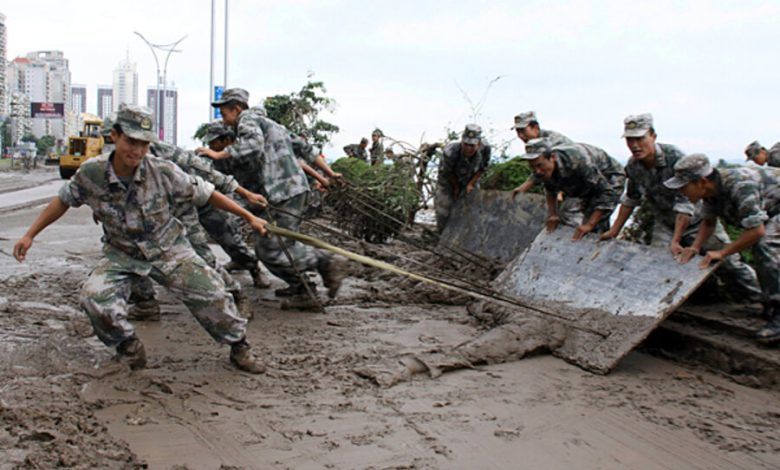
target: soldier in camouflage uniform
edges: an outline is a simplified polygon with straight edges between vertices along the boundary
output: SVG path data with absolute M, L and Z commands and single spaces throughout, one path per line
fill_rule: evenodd
M 251 209 L 277 225 L 295 231 L 299 231 L 302 214 L 306 206 L 309 188 L 305 176 L 294 155 L 288 131 L 282 126 L 268 118 L 262 106 L 248 108 L 249 93 L 239 88 L 225 90 L 220 100 L 211 104 L 215 107 L 219 107 L 225 124 L 236 129 L 237 140 L 234 144 L 219 153 L 202 147 L 198 151 L 214 159 L 230 159 L 242 186 L 265 195 L 272 206 L 267 210 Z M 290 240 L 283 242 L 296 265 L 291 264 L 278 237 L 255 237 L 255 253 L 270 272 L 288 283 L 289 287 L 275 291 L 278 296 L 301 296 L 307 292 L 298 273 L 315 270 L 319 272 L 331 298 L 337 294 L 344 276 L 344 259 Z
M 483 142 L 481 127 L 475 124 L 468 124 L 465 128 L 460 142 L 451 143 L 444 147 L 438 169 L 437 188 L 434 199 L 437 232 L 441 233 L 447 224 L 452 206 L 456 200 L 474 190 L 478 185 L 479 179 L 488 167 L 491 153 L 491 147 L 487 142 Z
M 548 139 L 550 145 L 554 146 L 574 143 L 571 139 L 555 131 L 547 129 L 541 129 L 535 111 L 531 111 L 518 114 L 514 118 L 514 123 L 511 129 L 515 130 L 519 139 L 524 143 L 528 143 L 532 139 L 543 138 Z M 558 213 L 561 220 L 568 225 L 579 225 L 581 222 L 581 214 L 580 210 L 581 202 L 574 198 L 568 198 L 564 199 L 562 194 L 559 194 L 559 200 Z M 513 190 L 511 194 L 514 200 L 519 193 L 525 193 L 537 186 L 543 186 L 543 181 L 533 175 L 519 186 Z
M 693 203 L 703 201 L 702 222 L 693 245 L 685 249 L 681 256 L 681 262 L 687 262 L 703 248 L 705 242 L 715 230 L 717 217 L 721 217 L 727 223 L 740 227 L 744 230 L 738 239 L 717 250 L 708 251 L 700 264 L 702 268 L 748 248 L 752 250 L 759 281 L 764 295 L 765 313 L 769 318 L 767 325 L 756 334 L 761 342 L 780 343 L 780 170 L 748 167 L 713 169 L 704 154 L 693 154 L 683 158 L 674 166 L 675 176 L 663 183 L 670 189 L 678 190 Z
M 617 204 L 623 191 L 625 180 L 625 174 L 623 166 L 601 149 L 587 144 L 566 144 L 553 147 L 545 138 L 530 140 L 526 145 L 526 154 L 521 157 L 528 161 L 537 178 L 543 181 L 547 200 L 548 215 L 546 226 L 548 231 L 554 230 L 561 221 L 558 214 L 557 195 L 561 191 L 566 198 L 575 197 L 581 200 L 582 223 L 576 227 L 573 240 L 578 240 L 591 231 L 600 233 L 609 229 L 609 217 Z
M 132 278 L 151 276 L 183 302 L 212 337 L 219 342 L 231 345 L 230 360 L 240 369 L 254 373 L 264 372 L 264 366 L 253 354 L 245 338 L 247 321 L 239 317 L 234 303 L 219 275 L 196 254 L 187 240 L 184 225 L 174 216 L 179 207 L 189 204 L 200 205 L 206 202 L 241 216 L 258 232 L 265 233 L 265 221 L 254 216 L 204 182 L 197 183 L 175 165 L 148 155 L 149 142 L 155 141 L 150 110 L 135 106 L 121 105 L 112 134 L 117 150 L 85 162 L 71 180 L 65 183 L 59 192 L 14 247 L 14 257 L 22 262 L 36 235 L 67 212 L 68 208 L 88 204 L 102 222 L 104 230 L 102 258 L 85 283 L 80 296 L 81 305 L 88 316 L 99 339 L 108 346 L 116 346 L 119 357 L 135 370 L 146 366 L 145 348 L 136 335 L 132 324 L 127 321 L 127 304 Z
M 384 163 L 384 147 L 382 141 L 383 136 L 384 138 L 383 132 L 377 128 L 372 132 L 371 136 L 372 144 L 369 151 L 370 157 L 370 162 L 372 166 L 382 164 Z
M 678 148 L 672 145 L 657 142 L 651 113 L 625 117 L 623 136 L 632 155 L 626 167 L 628 182 L 617 217 L 610 230 L 601 235 L 602 240 L 616 237 L 634 210 L 645 200 L 649 202 L 654 220 L 651 245 L 661 247 L 668 247 L 675 258 L 681 254 L 684 246 L 689 246 L 693 243 L 701 220 L 699 206 L 695 206 L 681 194 L 664 186 L 664 182 L 674 175 L 674 166 L 684 155 Z M 751 300 L 760 300 L 761 292 L 755 272 L 737 255 L 726 257 L 717 274 L 724 284 L 736 287 L 742 295 Z M 731 241 L 722 225 L 718 222 L 714 234 L 704 244 L 704 250 L 719 250 Z
M 762 146 L 759 142 L 755 141 L 746 146 L 745 152 L 747 160 L 751 160 L 757 164 L 762 166 L 767 165 L 771 167 L 780 167 L 780 142 L 776 143 L 768 150 Z
M 359 144 L 351 144 L 342 148 L 346 156 L 359 159 L 363 161 L 368 162 L 368 155 L 367 151 L 368 141 L 366 138 L 362 138 Z

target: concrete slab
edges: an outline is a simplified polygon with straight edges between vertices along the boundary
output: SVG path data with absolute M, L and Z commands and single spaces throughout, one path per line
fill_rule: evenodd
M 711 273 L 714 268 L 702 270 L 698 267 L 699 256 L 684 266 L 673 260 L 667 250 L 622 241 L 598 242 L 596 235 L 589 235 L 583 240 L 572 242 L 573 229 L 566 227 L 549 234 L 545 230 L 538 235 L 527 251 L 510 263 L 494 283 L 497 289 L 543 310 L 565 317 L 575 327 L 569 326 L 564 344 L 552 353 L 593 372 L 607 373 L 649 334 L 695 290 Z
M 513 201 L 509 192 L 477 190 L 455 202 L 449 221 L 441 237 L 442 242 L 497 261 L 501 263 L 508 263 L 530 245 L 542 227 L 546 214 L 545 202 L 543 196 L 535 194 L 521 194 Z

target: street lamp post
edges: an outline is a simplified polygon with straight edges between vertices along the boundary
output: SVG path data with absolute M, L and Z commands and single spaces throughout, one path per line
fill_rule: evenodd
M 171 53 L 182 51 L 176 49 L 179 43 L 183 41 L 187 36 L 187 34 L 173 43 L 167 44 L 156 44 L 149 42 L 140 32 L 133 32 L 142 39 L 149 47 L 153 54 L 155 60 L 156 66 L 155 111 L 155 123 L 158 135 L 161 140 L 164 140 L 164 125 L 161 125 L 160 118 L 164 108 L 165 96 L 161 101 L 160 96 L 160 71 L 159 60 L 155 51 L 158 50 L 167 52 L 164 62 L 162 79 L 163 81 L 163 95 L 167 94 L 167 66 Z

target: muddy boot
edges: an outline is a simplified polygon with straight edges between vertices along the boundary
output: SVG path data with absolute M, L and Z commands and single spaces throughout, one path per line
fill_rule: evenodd
M 136 370 L 144 368 L 147 363 L 145 349 L 143 345 L 137 337 L 134 336 L 125 340 L 117 346 L 118 359 L 122 362 L 127 364 L 132 370 Z
M 140 300 L 131 306 L 128 311 L 128 319 L 138 321 L 160 321 L 160 307 L 158 302 L 156 299 Z
M 262 374 L 266 369 L 262 361 L 253 354 L 250 345 L 243 339 L 231 345 L 230 362 L 234 364 L 240 370 L 255 374 Z
M 306 289 L 304 288 L 302 284 L 296 284 L 294 285 L 290 285 L 284 288 L 274 290 L 274 292 L 277 297 L 290 297 L 305 294 L 307 293 Z M 313 282 L 309 282 L 309 287 L 311 288 L 312 292 L 316 294 L 316 286 Z
M 756 334 L 756 339 L 763 344 L 773 344 L 780 343 L 780 310 L 775 302 L 774 307 L 773 318 L 767 322 L 765 326 Z
M 322 268 L 318 268 L 318 271 L 322 277 L 324 286 L 328 289 L 328 297 L 332 299 L 335 298 L 341 286 L 343 280 L 346 275 L 346 269 L 347 259 L 339 255 L 335 255 L 330 257 L 329 257 Z
M 267 288 L 271 286 L 270 280 L 259 266 L 255 266 L 255 267 L 248 270 L 252 278 L 254 287 L 261 289 Z
M 319 311 L 322 305 L 317 298 L 316 300 L 306 293 L 303 293 L 289 298 L 283 301 L 279 307 L 283 310 L 314 311 Z

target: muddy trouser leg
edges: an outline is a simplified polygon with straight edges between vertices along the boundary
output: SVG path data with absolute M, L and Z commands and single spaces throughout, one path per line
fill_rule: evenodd
M 768 220 L 765 224 L 765 234 L 759 242 L 752 247 L 756 270 L 765 301 L 773 302 L 776 305 L 780 304 L 780 213 Z
M 452 190 L 448 187 L 439 185 L 434 198 L 434 203 L 436 223 L 436 228 L 439 233 L 442 233 L 448 221 L 453 202 Z
M 720 282 L 741 297 L 754 301 L 760 300 L 763 296 L 755 271 L 749 265 L 742 261 L 738 253 L 725 258 L 714 274 Z M 703 251 L 719 250 L 731 241 L 720 221 L 717 222 L 715 233 L 703 244 Z M 683 246 L 689 246 L 694 242 L 698 229 L 698 225 L 687 229 L 684 233 L 682 239 Z M 672 232 L 669 233 L 665 241 L 667 246 L 671 242 Z
M 175 245 L 166 259 L 154 263 L 150 274 L 153 279 L 168 289 L 187 307 L 197 320 L 216 341 L 225 344 L 235 343 L 245 337 L 247 321 L 239 316 L 234 302 L 219 274 L 187 245 Z
M 207 205 L 198 209 L 198 216 L 201 224 L 214 241 L 220 245 L 230 257 L 233 262 L 247 269 L 256 267 L 257 263 L 257 259 L 252 250 L 248 247 L 241 234 L 241 222 L 239 218 L 233 214 L 217 209 L 210 205 Z
M 292 286 L 299 286 L 301 281 L 279 242 L 279 237 L 268 233 L 268 236 L 255 236 L 255 248 L 257 256 L 271 273 Z M 332 256 L 321 250 L 317 250 L 293 240 L 282 238 L 287 249 L 295 262 L 295 266 L 299 272 L 313 271 L 324 268 Z M 284 213 L 271 209 L 272 218 L 278 226 L 294 231 L 299 232 L 301 222 L 300 217 L 306 207 L 307 194 L 303 193 L 275 205 L 286 212 Z
M 568 226 L 575 227 L 581 225 L 583 219 L 582 208 L 582 199 L 566 197 L 558 206 L 558 214 L 561 224 Z
M 240 291 L 242 286 L 223 268 L 217 265 L 216 257 L 212 251 L 208 244 L 208 236 L 204 228 L 200 223 L 196 214 L 193 212 L 180 217 L 186 228 L 187 232 L 187 237 L 193 249 L 208 265 L 216 270 L 222 278 L 229 291 Z
M 134 329 L 127 319 L 127 301 L 129 297 L 133 278 L 138 279 L 137 270 L 130 269 L 121 261 L 109 256 L 101 259 L 82 287 L 80 295 L 80 303 L 88 317 L 98 338 L 108 346 L 115 346 L 134 335 Z

